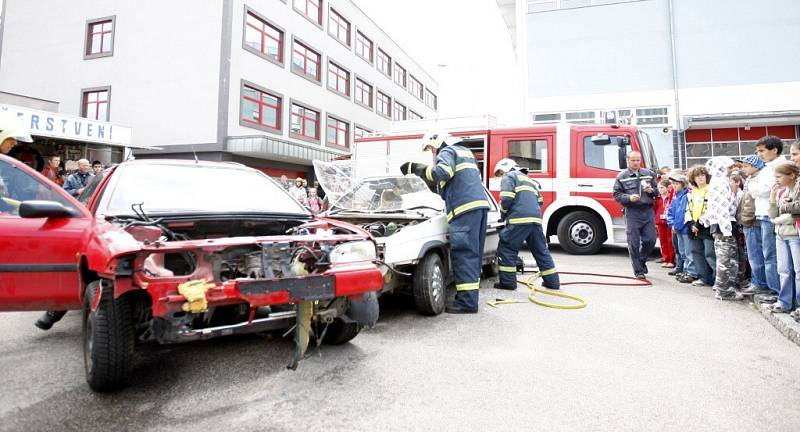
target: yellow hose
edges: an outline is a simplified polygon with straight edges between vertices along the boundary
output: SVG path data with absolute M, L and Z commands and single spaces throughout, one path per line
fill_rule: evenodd
M 534 281 L 539 278 L 539 273 L 535 272 L 526 280 L 517 282 L 528 287 L 529 291 L 528 298 L 532 303 L 545 307 L 560 309 L 580 309 L 587 306 L 587 302 L 579 296 L 562 293 L 554 290 L 545 289 L 534 284 Z M 577 302 L 577 304 L 561 304 L 544 302 L 536 299 L 535 295 L 537 292 L 542 294 L 571 300 Z M 501 300 L 497 300 L 488 302 L 489 306 L 496 307 L 502 304 L 507 304 L 520 303 L 522 302 L 511 300 Z

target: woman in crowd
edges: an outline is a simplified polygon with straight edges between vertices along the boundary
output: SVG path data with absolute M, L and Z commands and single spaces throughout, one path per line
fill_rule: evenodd
M 770 198 L 770 216 L 775 227 L 778 268 L 780 283 L 780 289 L 777 301 L 769 307 L 773 313 L 787 313 L 793 309 L 796 296 L 795 290 L 800 286 L 800 240 L 795 222 L 794 214 L 800 216 L 800 188 L 797 184 L 800 173 L 800 169 L 794 162 L 784 161 L 774 165 L 774 174 L 776 182 L 771 191 Z
M 705 225 L 700 221 L 707 211 L 708 197 L 708 184 L 710 176 L 706 167 L 697 165 L 691 168 L 688 174 L 688 179 L 693 188 L 690 193 L 686 213 L 686 220 L 690 225 L 691 246 L 693 255 L 693 262 L 700 278 L 691 283 L 695 286 L 712 286 L 715 280 L 716 258 L 714 247 L 714 242 L 709 226 Z

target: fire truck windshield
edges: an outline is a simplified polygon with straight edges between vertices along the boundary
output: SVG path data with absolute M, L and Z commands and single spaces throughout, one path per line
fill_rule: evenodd
M 647 167 L 653 170 L 658 170 L 660 166 L 659 166 L 649 135 L 645 132 L 641 130 L 637 132 L 637 136 L 643 158 L 642 158 L 645 163 Z

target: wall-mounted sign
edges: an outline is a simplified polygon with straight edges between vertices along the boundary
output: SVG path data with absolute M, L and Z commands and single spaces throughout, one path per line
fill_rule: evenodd
M 131 146 L 132 128 L 107 122 L 103 122 L 51 112 L 35 110 L 11 105 L 0 104 L 0 111 L 9 111 L 16 114 L 29 129 L 31 135 L 87 142 L 107 144 L 121 146 Z

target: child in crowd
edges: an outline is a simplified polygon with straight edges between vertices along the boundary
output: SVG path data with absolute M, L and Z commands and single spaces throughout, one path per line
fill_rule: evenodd
M 714 288 L 717 300 L 742 300 L 743 296 L 739 293 L 738 274 L 738 247 L 735 239 L 738 233 L 734 231 L 735 227 L 734 223 L 736 206 L 730 183 L 729 171 L 735 162 L 729 157 L 723 156 L 711 158 L 706 164 L 706 168 L 711 176 L 708 188 L 705 211 L 701 216 L 699 221 L 702 226 L 707 226 L 712 234 L 715 256 L 715 273 Z
M 323 208 L 323 200 L 317 195 L 318 193 L 317 189 L 312 186 L 309 190 L 309 196 L 307 200 L 307 206 L 313 215 L 319 214 Z
M 667 211 L 670 205 L 672 196 L 669 188 L 670 184 L 669 180 L 664 176 L 658 185 L 658 189 L 659 195 L 654 202 L 654 210 L 656 226 L 660 243 L 661 254 L 663 261 L 660 267 L 669 268 L 675 268 L 675 253 L 673 249 L 672 238 L 672 233 L 667 220 Z
M 689 225 L 685 218 L 686 210 L 688 206 L 688 181 L 685 175 L 679 174 L 672 174 L 669 178 L 672 184 L 674 192 L 673 198 L 667 212 L 667 221 L 672 230 L 676 235 L 677 241 L 674 245 L 678 258 L 676 263 L 675 274 L 677 281 L 684 283 L 690 283 L 699 278 L 694 266 L 690 238 L 690 232 Z
M 741 292 L 746 295 L 770 296 L 775 293 L 768 287 L 762 250 L 762 242 L 761 223 L 756 217 L 756 207 L 755 198 L 751 192 L 751 186 L 760 180 L 760 172 L 765 166 L 763 160 L 756 155 L 749 155 L 739 160 L 747 177 L 744 187 L 744 193 L 737 216 L 737 221 L 742 224 L 744 233 L 747 256 L 750 269 L 751 283 Z
M 691 168 L 688 174 L 688 179 L 693 188 L 690 193 L 686 213 L 686 221 L 690 223 L 690 229 L 693 258 L 693 262 L 700 278 L 691 283 L 695 286 L 712 286 L 715 280 L 716 258 L 714 247 L 714 242 L 709 226 L 703 223 L 703 217 L 707 211 L 708 199 L 708 184 L 710 176 L 706 167 L 698 165 Z
M 739 221 L 739 213 L 745 194 L 743 190 L 744 181 L 742 176 L 737 169 L 730 174 L 730 186 L 734 201 L 733 218 L 734 230 L 736 233 L 738 272 L 739 287 L 743 289 L 749 286 L 749 269 L 747 261 L 747 254 L 742 225 Z
M 787 313 L 793 309 L 796 298 L 796 292 L 800 285 L 800 240 L 793 215 L 800 215 L 800 188 L 797 183 L 800 176 L 800 169 L 794 162 L 784 161 L 773 166 L 776 184 L 772 187 L 769 200 L 770 205 L 769 214 L 775 227 L 778 271 L 780 282 L 780 289 L 776 302 L 769 306 L 770 310 L 774 313 Z

